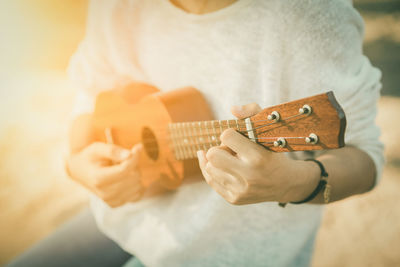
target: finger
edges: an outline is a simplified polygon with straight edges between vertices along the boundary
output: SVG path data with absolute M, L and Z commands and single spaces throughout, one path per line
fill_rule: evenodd
M 207 161 L 206 155 L 204 151 L 198 151 L 198 156 L 200 168 L 205 179 L 208 184 L 211 185 L 216 184 L 218 179 L 222 181 L 220 182 L 223 183 L 221 178 L 219 177 L 224 175 L 227 173 L 220 170 L 219 170 L 213 166 L 212 165 L 212 164 Z M 232 179 L 230 179 L 228 183 L 228 179 L 224 182 L 225 184 L 232 183 Z M 213 174 L 210 174 L 209 171 L 213 171 Z M 217 187 L 221 187 L 222 189 L 221 184 L 220 186 L 215 186 Z
M 207 161 L 217 168 L 221 169 L 224 171 L 231 173 L 231 174 L 236 173 L 235 171 L 236 169 L 241 167 L 242 163 L 242 161 L 224 148 L 216 147 L 212 147 L 214 148 L 209 149 L 207 153 L 206 154 Z
M 208 183 L 209 180 L 211 180 L 211 178 L 207 172 L 206 171 L 206 165 L 208 161 L 207 162 L 206 153 L 202 150 L 198 151 L 197 150 L 197 155 L 199 163 L 200 168 L 204 178 L 205 178 L 206 182 Z
M 235 177 L 233 176 L 229 173 L 214 166 L 209 162 L 208 162 L 205 169 L 207 173 L 211 178 L 210 184 L 211 183 L 217 183 L 219 184 L 226 190 L 232 186 L 235 182 Z
M 109 144 L 98 142 L 94 143 L 89 146 L 89 153 L 90 153 L 92 157 L 100 159 L 107 159 L 112 161 L 113 162 L 120 162 L 124 160 L 125 160 L 131 156 L 131 151 L 129 150 L 113 144 Z
M 232 129 L 227 129 L 221 134 L 220 139 L 222 143 L 223 144 L 227 146 L 231 149 L 238 154 L 239 157 L 245 157 L 253 155 L 255 151 L 260 151 L 261 147 L 236 131 Z
M 235 156 L 236 154 L 236 152 L 235 152 L 228 147 L 224 145 L 217 146 L 219 147 L 217 148 L 222 149 L 226 151 L 232 155 Z
M 233 195 L 231 191 L 230 190 L 230 186 L 233 182 L 227 177 L 224 178 L 226 179 L 221 179 L 222 176 L 227 174 L 225 173 L 221 173 L 222 171 L 215 168 L 210 167 L 206 167 L 204 171 L 205 173 L 205 177 L 207 176 L 206 182 L 212 187 L 214 191 L 215 191 L 226 200 L 229 202 L 233 202 Z
M 131 150 L 131 158 L 132 164 L 136 166 L 136 170 L 139 164 L 140 154 L 143 150 L 143 145 L 141 143 L 137 143 L 139 144 L 134 145 Z
M 129 201 L 133 195 L 137 195 L 144 190 L 144 188 L 140 180 L 140 176 L 136 174 L 132 174 L 131 176 L 125 178 L 125 179 L 113 184 L 107 186 L 101 189 L 102 190 L 101 197 L 104 200 L 108 202 L 114 201 L 123 200 Z
M 134 153 L 131 157 L 124 161 L 118 164 L 110 166 L 102 167 L 97 170 L 97 174 L 99 181 L 97 181 L 97 186 L 101 187 L 105 185 L 114 183 L 119 181 L 123 179 L 127 176 L 129 176 L 129 173 L 133 171 L 139 171 L 138 169 L 138 165 L 139 157 L 138 153 Z
M 231 113 L 239 119 L 243 119 L 254 115 L 258 113 L 262 110 L 260 106 L 259 105 L 255 103 L 250 103 L 252 104 L 249 104 L 241 106 L 233 106 L 231 109 Z
M 144 146 L 140 143 L 139 143 L 135 145 L 134 145 L 131 150 L 132 155 L 134 155 L 138 154 L 142 151 L 143 147 Z
M 114 208 L 117 207 L 121 206 L 129 202 L 131 202 L 131 198 L 132 199 L 138 200 L 141 196 L 143 191 L 139 190 L 125 190 L 127 191 L 120 192 L 120 194 L 116 197 L 112 199 L 106 200 L 105 201 L 109 206 Z
M 136 184 L 138 183 L 132 184 L 126 183 L 124 184 L 120 184 L 123 186 L 116 187 L 111 191 L 110 191 L 103 195 L 103 199 L 108 200 L 119 199 L 123 198 L 130 199 L 128 196 L 132 195 L 134 192 L 135 194 L 144 190 L 144 187 L 140 184 Z
M 208 163 L 205 152 L 203 151 L 198 151 L 197 154 L 199 161 L 200 168 L 203 175 L 203 176 L 208 184 L 220 195 L 230 203 L 233 199 L 233 194 L 222 185 L 215 180 L 213 176 L 209 174 L 207 170 L 211 170 L 212 166 L 212 165 Z M 216 175 L 216 173 L 213 174 Z M 219 173 L 218 176 L 220 175 Z
M 111 181 L 100 183 L 95 187 L 98 189 L 107 192 L 111 192 L 124 190 L 124 188 L 133 187 L 143 187 L 141 180 L 140 172 L 136 170 L 126 174 L 119 179 L 111 182 Z

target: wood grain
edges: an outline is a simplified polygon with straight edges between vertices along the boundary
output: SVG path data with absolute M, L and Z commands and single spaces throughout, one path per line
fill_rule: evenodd
M 275 140 L 279 137 L 287 138 L 287 143 L 286 147 L 275 147 L 271 144 L 264 145 L 272 151 L 279 152 L 331 149 L 339 148 L 344 146 L 344 138 L 346 123 L 345 115 L 342 109 L 335 99 L 333 91 L 322 94 L 290 102 L 267 108 L 251 118 L 253 128 L 257 129 L 255 132 L 259 142 L 261 138 L 268 138 L 265 140 Z M 305 139 L 292 139 L 289 137 L 308 137 L 312 132 L 318 136 L 318 142 L 314 144 L 305 143 Z M 310 115 L 301 115 L 290 119 L 289 117 L 299 114 L 299 109 L 306 104 L 312 107 L 312 111 Z M 267 120 L 267 116 L 274 111 L 276 111 L 281 115 L 281 120 L 273 124 Z

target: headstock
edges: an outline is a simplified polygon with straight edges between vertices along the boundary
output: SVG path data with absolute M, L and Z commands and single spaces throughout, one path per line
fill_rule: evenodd
M 259 113 L 249 118 L 254 135 L 249 134 L 249 138 L 273 151 L 280 152 L 331 149 L 343 147 L 345 145 L 344 138 L 346 123 L 345 113 L 336 100 L 332 91 L 326 93 L 294 101 L 267 108 L 263 110 Z

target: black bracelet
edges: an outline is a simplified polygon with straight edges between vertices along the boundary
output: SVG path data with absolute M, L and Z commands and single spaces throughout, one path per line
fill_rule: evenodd
M 325 169 L 322 163 L 319 161 L 315 159 L 307 159 L 304 161 L 312 161 L 318 164 L 319 167 L 321 171 L 321 179 L 316 188 L 308 197 L 301 201 L 295 202 L 289 202 L 292 204 L 302 204 L 310 201 L 314 199 L 322 190 L 327 191 L 324 189 L 329 189 L 327 180 L 328 174 Z M 325 203 L 329 202 L 329 192 L 324 192 L 324 197 Z M 285 207 L 286 203 L 279 203 L 279 206 L 284 207 Z

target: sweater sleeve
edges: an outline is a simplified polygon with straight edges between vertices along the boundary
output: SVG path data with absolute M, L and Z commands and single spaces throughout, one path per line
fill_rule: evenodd
M 346 145 L 352 145 L 366 152 L 374 162 L 377 171 L 376 184 L 380 179 L 384 161 L 383 152 L 383 144 L 379 141 L 380 131 L 375 122 L 377 111 L 377 101 L 380 96 L 381 82 L 381 71 L 372 66 L 367 58 L 362 53 L 362 41 L 364 33 L 364 25 L 362 19 L 358 13 L 352 6 L 350 1 L 339 0 L 327 1 L 292 1 L 291 12 L 287 18 L 286 45 L 285 53 L 286 66 L 282 78 L 283 82 L 282 87 L 287 89 L 290 98 L 304 97 L 328 91 L 333 91 L 338 101 L 345 111 L 347 122 L 345 137 Z

